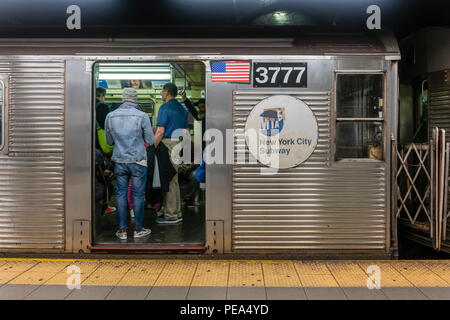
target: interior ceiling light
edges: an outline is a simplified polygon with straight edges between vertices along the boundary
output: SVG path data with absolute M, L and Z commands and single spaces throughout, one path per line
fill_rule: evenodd
M 124 62 L 120 63 L 111 63 L 107 62 L 109 63 L 99 63 L 99 66 L 102 67 L 165 67 L 169 68 L 170 67 L 170 63 L 128 63 Z
M 100 67 L 99 70 L 100 73 L 109 72 L 119 73 L 122 72 L 130 72 L 149 73 L 170 73 L 170 68 L 158 67 L 145 67 L 141 68 L 135 67 Z
M 171 74 L 169 73 L 99 73 L 99 80 L 171 80 Z

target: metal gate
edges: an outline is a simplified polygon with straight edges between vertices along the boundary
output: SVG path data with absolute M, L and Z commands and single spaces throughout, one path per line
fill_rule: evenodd
M 450 243 L 447 243 L 448 221 L 450 214 L 448 210 L 449 174 L 449 157 L 450 143 L 446 143 L 445 130 L 434 128 L 432 134 L 432 139 L 427 143 L 415 143 L 399 145 L 393 140 L 392 150 L 396 150 L 396 156 L 393 151 L 394 184 L 393 201 L 393 225 L 394 239 L 397 239 L 396 222 L 401 227 L 404 235 L 409 238 L 432 246 L 435 250 L 450 249 Z

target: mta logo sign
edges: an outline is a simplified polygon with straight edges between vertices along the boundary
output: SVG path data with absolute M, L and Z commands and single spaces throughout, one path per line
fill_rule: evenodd
M 273 136 L 279 134 L 282 130 L 284 125 L 285 115 L 285 108 L 268 108 L 263 111 L 260 115 L 260 125 L 261 133 L 267 136 Z

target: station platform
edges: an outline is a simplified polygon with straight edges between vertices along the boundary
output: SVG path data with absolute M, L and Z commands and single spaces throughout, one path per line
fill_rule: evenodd
M 341 261 L 255 260 L 148 260 L 66 259 L 0 258 L 0 299 L 31 300 L 63 300 L 101 300 L 105 299 L 120 300 L 132 299 L 137 300 L 279 300 L 425 300 L 450 299 L 450 260 L 419 260 L 391 261 L 387 260 Z M 79 270 L 80 289 L 69 289 L 66 284 L 73 273 L 68 273 L 68 266 L 76 266 L 75 270 Z M 376 266 L 379 271 L 379 288 L 369 289 L 367 284 L 370 277 L 368 266 Z

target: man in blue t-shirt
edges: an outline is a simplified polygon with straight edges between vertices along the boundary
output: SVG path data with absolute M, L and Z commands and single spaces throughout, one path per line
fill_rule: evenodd
M 167 146 L 170 158 L 173 166 L 177 172 L 169 184 L 169 192 L 166 193 L 163 201 L 164 213 L 163 217 L 157 218 L 156 222 L 160 224 L 175 224 L 182 221 L 180 190 L 178 182 L 178 164 L 175 163 L 172 155 L 172 151 L 175 146 L 180 143 L 180 139 L 183 135 L 183 130 L 188 129 L 187 118 L 187 111 L 175 98 L 177 95 L 177 87 L 172 83 L 168 83 L 164 85 L 161 95 L 164 103 L 159 109 L 157 119 L 157 130 L 155 136 L 155 140 L 154 144 L 156 149 L 161 141 Z

